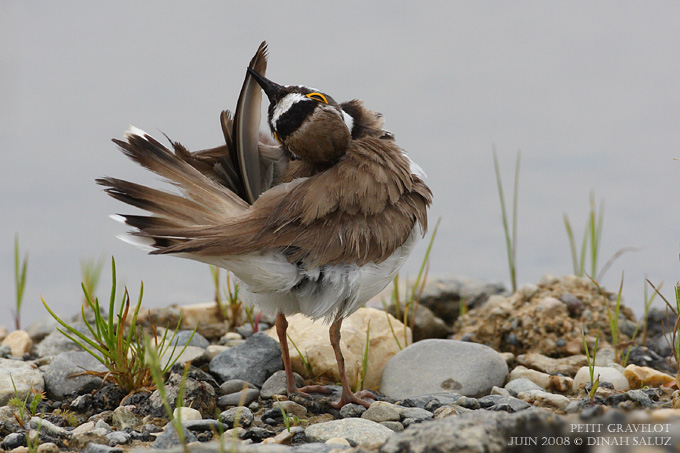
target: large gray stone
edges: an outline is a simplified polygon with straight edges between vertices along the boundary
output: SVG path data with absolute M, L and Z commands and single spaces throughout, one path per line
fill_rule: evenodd
M 28 363 L 22 361 L 9 359 L 0 358 L 0 406 L 6 405 L 8 401 L 16 396 L 23 401 L 32 390 L 39 392 L 44 391 L 44 382 L 42 374 Z M 15 396 L 15 385 L 17 394 Z
M 88 353 L 83 351 L 72 351 L 59 354 L 51 362 L 44 374 L 45 386 L 48 396 L 56 400 L 62 400 L 66 395 L 75 394 L 84 394 L 100 387 L 102 383 L 102 379 L 96 376 L 86 374 L 86 371 L 102 372 L 106 372 L 107 368 L 100 362 Z
M 249 337 L 244 344 L 223 351 L 212 359 L 209 366 L 210 372 L 217 376 L 222 382 L 233 379 L 241 379 L 261 387 L 266 379 L 275 372 L 283 368 L 279 343 L 263 332 L 259 332 Z
M 56 356 L 64 352 L 73 351 L 84 351 L 81 347 L 63 334 L 60 330 L 65 331 L 71 335 L 73 335 L 60 325 L 57 330 L 57 327 L 43 339 L 36 347 L 37 354 L 41 357 Z M 90 338 L 92 338 L 92 335 L 86 325 L 82 321 L 71 323 L 71 327 Z
M 169 423 L 165 428 L 165 429 L 156 439 L 153 443 L 151 449 L 166 449 L 181 445 L 180 439 L 173 425 Z M 196 442 L 197 440 L 196 436 L 186 428 L 182 427 L 185 443 Z
M 539 434 L 550 435 L 552 429 L 558 428 L 563 423 L 551 414 L 534 408 L 514 414 L 503 412 L 473 411 L 456 416 L 452 416 L 410 426 L 403 432 L 390 437 L 380 449 L 380 453 L 404 453 L 449 452 L 463 451 L 470 452 L 500 452 L 508 449 L 508 444 L 513 436 L 530 436 Z
M 476 397 L 488 394 L 493 386 L 503 387 L 508 371 L 507 364 L 501 355 L 493 349 L 480 344 L 451 340 L 430 339 L 415 343 L 396 354 L 387 364 L 383 371 L 380 390 L 387 396 L 397 400 L 435 393 L 447 392 Z
M 315 442 L 325 442 L 332 438 L 346 438 L 353 446 L 371 443 L 381 443 L 388 439 L 394 432 L 390 429 L 378 423 L 362 418 L 346 418 L 308 426 L 304 431 L 308 441 Z

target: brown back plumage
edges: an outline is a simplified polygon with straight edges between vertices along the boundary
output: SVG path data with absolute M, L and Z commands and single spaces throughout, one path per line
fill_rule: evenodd
M 156 252 L 161 253 L 189 252 L 201 256 L 229 256 L 276 249 L 285 251 L 291 262 L 302 261 L 311 266 L 333 263 L 355 263 L 360 265 L 384 260 L 407 240 L 417 220 L 425 230 L 427 223 L 426 211 L 431 201 L 431 192 L 421 179 L 410 172 L 408 159 L 393 141 L 369 137 L 352 142 L 344 159 L 326 170 L 273 188 L 263 194 L 246 212 L 215 225 L 180 228 L 155 229 L 154 233 L 169 237 L 184 237 L 186 240 Z

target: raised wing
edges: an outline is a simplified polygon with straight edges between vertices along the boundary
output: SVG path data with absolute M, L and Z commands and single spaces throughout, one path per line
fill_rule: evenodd
M 251 205 L 266 188 L 262 184 L 262 173 L 259 149 L 259 133 L 260 129 L 262 92 L 260 87 L 251 75 L 247 72 L 238 100 L 234 119 L 233 138 L 236 149 L 235 158 L 235 164 L 242 176 L 246 199 Z M 267 44 L 263 41 L 248 66 L 260 74 L 265 75 L 267 62 Z

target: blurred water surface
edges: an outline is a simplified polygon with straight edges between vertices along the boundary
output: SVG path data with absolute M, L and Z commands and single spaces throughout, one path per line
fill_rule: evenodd
M 0 188 L 3 194 L 0 227 L 0 296 L 4 326 L 10 327 L 13 302 L 13 235 L 18 232 L 22 250 L 29 252 L 28 280 L 23 313 L 24 324 L 44 316 L 40 294 L 61 314 L 75 313 L 80 303 L 80 259 L 116 255 L 120 279 L 136 294 L 140 279 L 145 281 L 145 306 L 206 301 L 213 296 L 207 265 L 166 257 L 150 257 L 114 238 L 123 230 L 106 216 L 127 208 L 104 195 L 93 179 L 109 175 L 150 183 L 155 179 L 125 159 L 110 141 L 133 124 L 157 136 L 164 132 L 192 149 L 216 146 L 222 141 L 218 112 L 235 105 L 247 64 L 262 39 L 270 43 L 269 77 L 283 84 L 308 84 L 332 94 L 336 100 L 363 99 L 368 106 L 383 113 L 399 144 L 427 171 L 435 197 L 430 219 L 443 219 L 431 260 L 431 272 L 509 282 L 491 152 L 497 147 L 509 198 L 516 150 L 522 151 L 518 230 L 518 281 L 535 283 L 544 273 L 571 273 L 571 260 L 562 217 L 567 211 L 580 237 L 586 220 L 590 191 L 606 202 L 601 265 L 621 247 L 636 246 L 644 249 L 623 255 L 604 277 L 604 285 L 615 290 L 625 269 L 625 301 L 640 313 L 643 276 L 666 283 L 666 295 L 680 274 L 678 189 L 680 180 L 680 110 L 680 5 L 676 2 L 424 2 L 209 2 L 147 1 L 91 2 L 79 1 L 45 2 L 4 1 L 0 6 Z M 416 274 L 424 243 L 404 269 L 406 274 Z M 99 294 L 107 293 L 109 268 L 107 262 Z

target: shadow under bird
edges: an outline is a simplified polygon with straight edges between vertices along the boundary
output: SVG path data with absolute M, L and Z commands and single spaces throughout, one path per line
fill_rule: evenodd
M 383 116 L 365 108 L 359 99 L 338 104 L 330 95 L 304 86 L 279 85 L 266 78 L 267 46 L 263 41 L 249 65 L 233 119 L 228 111 L 221 112 L 221 122 L 225 143 L 213 149 L 190 152 L 179 143 L 170 141 L 171 150 L 143 131 L 132 126 L 125 134 L 125 141 L 113 140 L 129 158 L 166 179 L 182 192 L 176 194 L 109 177 L 96 180 L 112 197 L 151 213 L 147 215 L 117 215 L 113 217 L 135 229 L 121 238 L 154 254 L 167 254 L 211 264 L 231 271 L 239 281 L 244 300 L 276 316 L 276 328 L 281 347 L 289 394 L 328 391 L 324 386 L 295 387 L 286 337 L 287 315 L 298 313 L 330 323 L 329 332 L 341 379 L 342 393 L 336 407 L 351 403 L 366 405 L 366 394 L 355 395 L 348 386 L 340 344 L 341 322 L 379 292 L 393 279 L 427 228 L 427 212 L 432 195 L 424 180 L 424 173 L 396 143 L 392 134 L 383 129 Z M 269 98 L 267 121 L 272 134 L 260 130 L 262 91 Z

